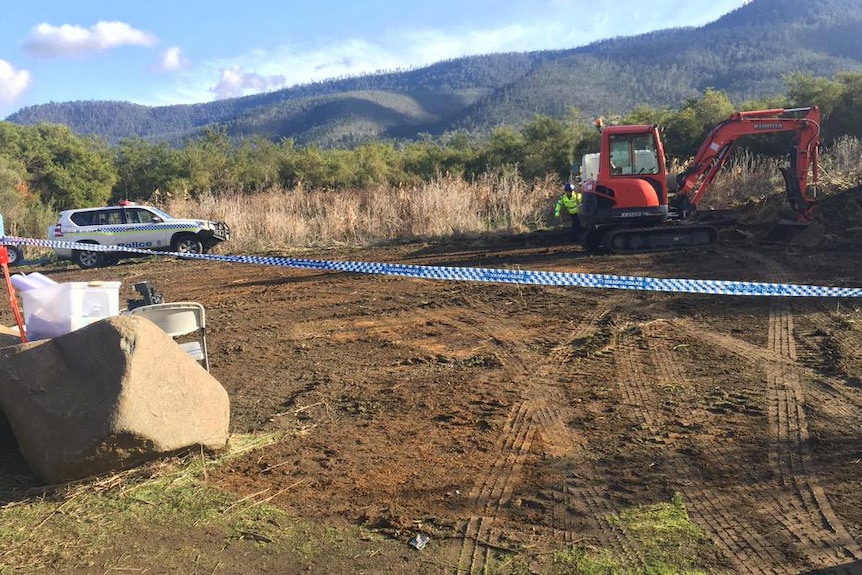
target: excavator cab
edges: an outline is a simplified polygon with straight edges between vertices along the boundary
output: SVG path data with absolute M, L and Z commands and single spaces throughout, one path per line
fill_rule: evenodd
M 584 165 L 597 165 L 597 171 L 588 176 L 583 185 L 584 198 L 579 213 L 583 224 L 588 228 L 637 224 L 663 223 L 668 217 L 668 201 L 667 178 L 663 148 L 656 126 L 612 126 L 604 128 L 601 151 L 598 155 L 590 154 L 584 157 Z

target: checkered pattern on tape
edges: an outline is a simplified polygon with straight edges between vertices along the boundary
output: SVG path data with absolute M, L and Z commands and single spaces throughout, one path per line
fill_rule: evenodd
M 150 255 L 161 255 L 222 262 L 383 275 L 426 279 L 575 287 L 742 296 L 862 298 L 862 288 L 840 287 L 719 280 L 670 279 L 563 272 L 518 270 L 467 267 L 431 266 L 369 262 L 314 260 L 279 257 L 205 254 L 184 254 L 172 252 L 161 252 L 118 246 L 87 245 L 87 249 L 93 251 L 135 253 Z M 81 243 L 14 237 L 6 236 L 3 243 L 65 249 L 81 249 Z

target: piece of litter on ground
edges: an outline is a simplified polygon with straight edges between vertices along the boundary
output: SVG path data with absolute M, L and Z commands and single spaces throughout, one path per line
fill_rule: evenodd
M 419 550 L 423 549 L 429 541 L 429 536 L 419 533 L 410 541 L 410 545 Z

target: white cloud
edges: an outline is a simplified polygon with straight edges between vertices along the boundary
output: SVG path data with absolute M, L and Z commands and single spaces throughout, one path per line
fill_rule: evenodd
M 156 38 L 149 33 L 135 29 L 127 23 L 101 21 L 87 29 L 73 25 L 54 26 L 46 23 L 40 23 L 31 30 L 30 35 L 24 42 L 24 49 L 36 56 L 50 58 L 84 55 L 95 53 L 126 45 L 134 45 L 148 47 L 156 44 Z
M 0 103 L 11 103 L 29 87 L 31 78 L 29 71 L 24 70 L 19 70 L 7 61 L 0 59 Z
M 268 91 L 285 87 L 285 77 L 281 75 L 266 76 L 261 74 L 246 72 L 239 66 L 234 66 L 229 69 L 222 70 L 222 75 L 217 85 L 209 90 L 215 94 L 216 99 L 230 98 Z
M 269 77 L 276 76 L 287 85 L 291 85 L 378 72 L 417 68 L 442 61 L 470 55 L 545 49 L 547 33 L 559 33 L 559 37 L 565 38 L 565 26 L 545 25 L 540 29 L 517 24 L 498 29 L 444 32 L 432 30 L 422 30 L 390 37 L 382 37 L 374 41 L 355 38 L 311 48 L 294 45 L 283 46 L 275 50 L 250 52 L 229 61 L 212 62 L 204 66 L 211 71 L 214 67 L 220 71 L 222 77 L 220 85 L 238 81 L 233 76 L 235 69 L 252 71 L 256 74 Z
M 181 49 L 177 46 L 172 46 L 163 52 L 157 69 L 162 72 L 171 72 L 184 70 L 188 68 L 190 64 L 189 60 L 183 56 Z

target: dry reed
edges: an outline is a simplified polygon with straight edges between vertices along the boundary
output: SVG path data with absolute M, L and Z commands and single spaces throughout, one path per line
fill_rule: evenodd
M 386 243 L 470 236 L 489 233 L 518 233 L 537 229 L 548 224 L 553 204 L 562 185 L 552 179 L 530 185 L 515 175 L 502 173 L 495 175 L 486 175 L 471 184 L 459 178 L 441 177 L 429 183 L 414 187 L 384 187 L 338 191 L 276 188 L 253 194 L 230 194 L 192 198 L 168 199 L 162 206 L 176 217 L 202 217 L 228 221 L 232 230 L 230 252 L 255 253 L 307 247 L 364 246 Z

